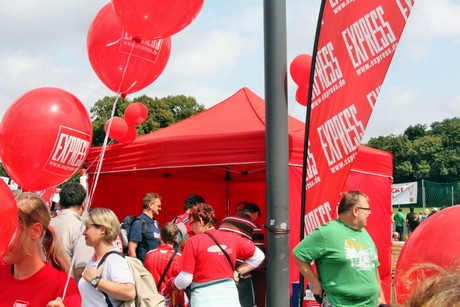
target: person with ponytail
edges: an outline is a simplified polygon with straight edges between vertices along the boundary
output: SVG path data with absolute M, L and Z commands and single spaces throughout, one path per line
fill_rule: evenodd
M 68 273 L 70 265 L 70 260 L 57 237 L 53 228 L 49 225 L 51 217 L 48 208 L 42 198 L 31 192 L 20 193 L 16 198 L 18 209 L 18 228 L 8 251 L 2 260 L 5 264 L 0 266 L 0 301 L 2 306 L 57 307 L 67 306 L 68 307 L 81 306 L 81 297 L 74 279 L 68 279 Z

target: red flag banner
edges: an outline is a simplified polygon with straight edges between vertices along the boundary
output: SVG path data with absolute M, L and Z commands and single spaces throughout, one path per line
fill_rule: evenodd
M 311 87 L 311 99 L 309 117 L 308 148 L 306 178 L 306 187 L 304 229 L 307 235 L 317 227 L 337 217 L 336 209 L 340 194 L 362 139 L 380 89 L 406 22 L 414 4 L 414 0 L 325 0 L 316 51 L 313 55 L 314 67 L 314 75 Z

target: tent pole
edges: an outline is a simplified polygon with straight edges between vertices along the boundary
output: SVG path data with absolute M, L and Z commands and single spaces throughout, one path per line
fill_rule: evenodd
M 288 182 L 288 139 L 287 88 L 287 58 L 286 35 L 286 0 L 264 0 L 264 55 L 266 116 L 266 221 L 267 236 L 266 307 L 289 306 L 289 272 L 290 251 L 289 246 L 289 205 Z

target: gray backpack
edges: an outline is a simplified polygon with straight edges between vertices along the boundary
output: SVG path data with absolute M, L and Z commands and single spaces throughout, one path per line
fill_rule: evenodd
M 98 267 L 103 263 L 106 257 L 110 254 L 117 254 L 126 259 L 129 268 L 133 276 L 136 292 L 136 297 L 134 301 L 126 301 L 119 306 L 126 307 L 165 307 L 165 298 L 159 294 L 153 277 L 149 271 L 144 266 L 141 261 L 136 258 L 127 256 L 125 257 L 122 253 L 115 251 L 108 251 L 101 259 L 98 265 Z M 106 301 L 109 307 L 113 306 L 105 293 L 104 293 Z

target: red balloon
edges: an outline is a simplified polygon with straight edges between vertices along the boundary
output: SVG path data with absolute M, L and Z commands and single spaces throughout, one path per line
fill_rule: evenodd
M 296 91 L 296 101 L 300 104 L 304 106 L 307 106 L 308 100 L 308 86 L 299 86 L 297 90 Z
M 290 72 L 291 76 L 295 83 L 299 86 L 308 86 L 310 79 L 310 74 L 312 59 L 311 55 L 305 54 L 301 54 L 294 58 L 294 59 L 291 63 L 290 68 Z
M 125 137 L 119 140 L 120 143 L 127 144 L 133 142 L 137 137 L 137 131 L 135 127 L 133 126 L 128 126 L 128 129 L 126 134 Z
M 166 66 L 169 58 L 171 46 L 171 41 L 169 37 L 155 40 L 143 40 L 135 39 L 125 31 L 118 21 L 110 3 L 102 8 L 97 14 L 93 20 L 88 31 L 87 44 L 88 55 L 92 67 L 99 78 L 108 88 L 117 93 L 124 95 L 138 91 L 149 85 L 160 76 Z
M 84 106 L 75 96 L 68 92 L 57 88 L 47 87 L 32 90 L 17 99 L 7 110 L 0 125 L 0 157 L 7 172 L 14 181 L 25 190 L 34 191 L 42 190 L 58 185 L 73 176 L 82 166 L 91 147 L 92 133 L 92 126 L 90 117 Z
M 118 140 L 122 139 L 126 136 L 128 129 L 128 125 L 124 119 L 120 117 L 113 117 L 107 121 L 105 126 L 104 129 L 110 138 L 118 141 Z M 109 124 L 110 126 L 110 132 L 109 129 Z
M 0 180 L 0 216 L 2 217 L 2 221 L 0 224 L 0 264 L 4 256 L 8 250 L 12 239 L 15 232 L 17 228 L 18 220 L 18 216 L 17 207 L 14 196 L 9 188 L 3 180 Z
M 166 1 L 162 0 L 112 0 L 113 8 L 120 22 L 126 31 L 135 37 L 142 39 L 153 39 L 169 37 L 183 29 L 191 23 L 201 10 L 204 0 L 170 0 Z
M 411 234 L 409 238 L 405 243 L 398 258 L 395 270 L 395 293 L 398 304 L 403 304 L 411 293 L 413 288 L 417 286 L 418 282 L 438 272 L 435 267 L 439 267 L 448 270 L 455 270 L 460 264 L 460 246 L 458 243 L 458 234 L 460 231 L 460 224 L 458 220 L 460 213 L 460 206 L 449 207 L 440 211 L 423 221 Z
M 129 124 L 135 126 L 141 124 L 147 119 L 148 115 L 148 111 L 147 107 L 143 104 L 139 102 L 134 102 L 129 105 L 125 110 L 124 115 L 125 121 Z

